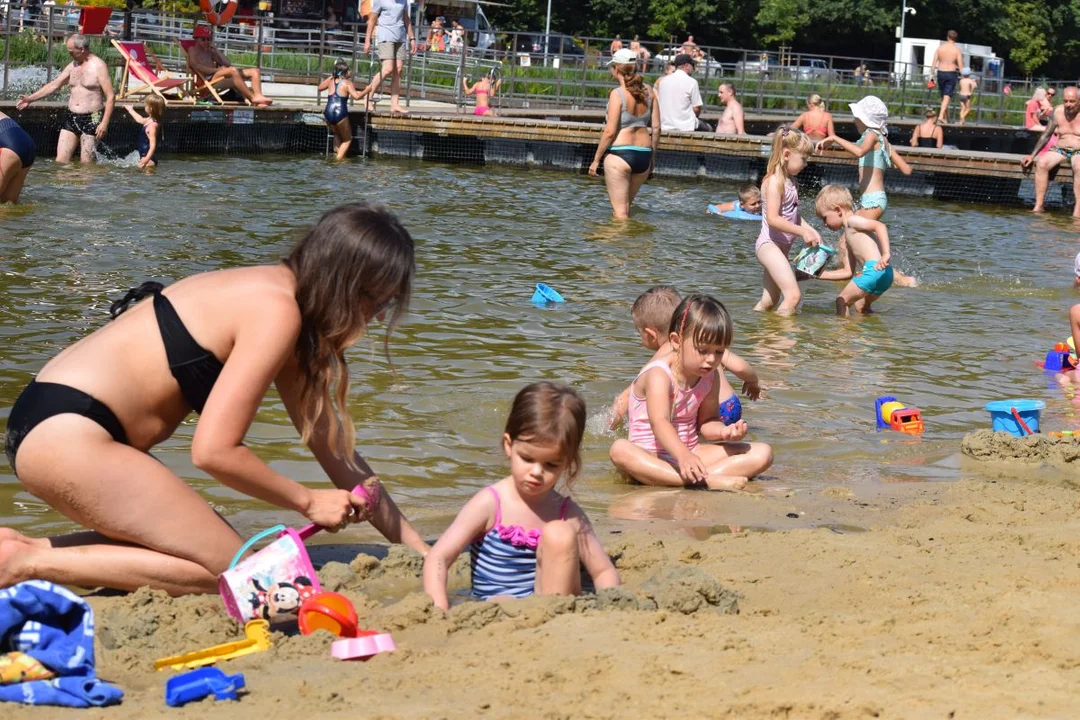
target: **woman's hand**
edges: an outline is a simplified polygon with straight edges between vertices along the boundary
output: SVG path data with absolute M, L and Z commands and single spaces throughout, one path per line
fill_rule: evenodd
M 594 160 L 589 167 L 588 172 L 589 176 L 598 177 L 598 169 L 599 161 Z
M 364 517 L 366 509 L 366 503 L 362 498 L 346 490 L 334 489 L 332 490 L 311 490 L 309 503 L 304 514 L 309 520 L 330 532 L 335 532 L 345 529 L 349 523 L 358 521 Z
M 829 148 L 833 141 L 833 137 L 831 135 L 819 141 L 815 144 L 814 153 L 819 154 L 825 150 Z
M 689 485 L 696 485 L 704 482 L 707 477 L 707 470 L 703 462 L 698 456 L 687 450 L 684 454 L 677 459 L 680 478 Z

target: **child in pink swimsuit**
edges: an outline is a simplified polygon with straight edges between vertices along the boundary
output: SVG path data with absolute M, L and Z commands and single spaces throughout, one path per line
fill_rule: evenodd
M 723 305 L 708 295 L 690 295 L 680 303 L 671 319 L 668 337 L 672 350 L 667 356 L 647 363 L 631 386 L 629 401 L 629 439 L 615 441 L 609 454 L 616 467 L 636 481 L 649 485 L 734 490 L 741 489 L 749 479 L 767 469 L 772 464 L 772 450 L 767 444 L 739 442 L 746 434 L 745 422 L 725 423 L 719 404 L 719 385 L 715 372 L 733 335 L 731 319 Z M 700 444 L 699 437 L 705 439 L 719 444 Z
M 554 490 L 561 478 L 567 491 L 581 466 L 580 447 L 586 424 L 585 402 L 570 387 L 544 382 L 528 385 L 516 395 L 501 443 L 510 462 L 510 475 L 474 495 L 424 559 L 424 589 L 439 609 L 448 610 L 447 578 L 449 567 L 466 547 L 471 546 L 473 597 L 484 600 L 540 594 L 576 595 L 581 593 L 580 566 L 584 565 L 597 589 L 619 586 L 620 576 L 596 536 L 584 511 L 571 498 Z
M 753 310 L 766 311 L 776 308 L 781 314 L 794 313 L 801 299 L 801 294 L 788 256 L 795 239 L 801 237 L 807 245 L 815 246 L 821 242 L 820 233 L 800 219 L 798 192 L 793 178 L 806 166 L 808 157 L 813 153 L 813 144 L 803 132 L 785 126 L 776 132 L 766 174 L 761 186 L 762 206 L 762 226 L 755 245 L 755 254 L 764 269 L 762 297 Z
M 478 116 L 493 115 L 495 114 L 490 105 L 490 97 L 494 95 L 498 90 L 501 84 L 501 78 L 497 78 L 493 86 L 488 76 L 484 76 L 470 87 L 466 78 L 462 77 L 462 84 L 465 95 L 475 95 L 476 99 L 476 105 L 474 109 L 474 115 Z

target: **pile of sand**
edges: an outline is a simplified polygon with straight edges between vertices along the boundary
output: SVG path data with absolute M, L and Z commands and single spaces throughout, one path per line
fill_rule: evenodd
M 1040 465 L 1047 464 L 1063 469 L 1080 470 L 1080 438 L 1072 436 L 1056 437 L 1040 434 L 1019 438 L 1005 432 L 996 432 L 986 429 L 982 429 L 964 436 L 962 443 L 962 451 L 964 455 L 981 461 L 1001 461 Z

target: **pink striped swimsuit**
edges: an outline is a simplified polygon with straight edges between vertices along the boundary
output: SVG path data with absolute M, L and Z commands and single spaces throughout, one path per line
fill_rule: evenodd
M 769 181 L 768 177 L 761 187 L 762 209 L 761 207 L 762 221 L 761 229 L 755 244 L 755 252 L 759 251 L 765 243 L 774 243 L 786 256 L 795 240 L 799 236 L 773 229 L 767 223 L 767 196 L 765 184 Z M 797 188 L 792 179 L 788 178 L 785 182 L 780 211 L 780 216 L 796 225 L 802 224 L 798 209 L 799 201 Z
M 662 360 L 648 363 L 639 373 L 639 377 L 655 367 L 661 368 L 669 377 L 673 391 L 671 421 L 680 439 L 692 452 L 698 444 L 698 412 L 705 396 L 712 386 L 715 373 L 711 372 L 704 376 L 692 388 L 680 389 L 668 364 Z M 645 399 L 637 397 L 631 385 L 628 418 L 629 440 L 639 447 L 669 462 L 675 459 L 658 444 L 649 421 Z

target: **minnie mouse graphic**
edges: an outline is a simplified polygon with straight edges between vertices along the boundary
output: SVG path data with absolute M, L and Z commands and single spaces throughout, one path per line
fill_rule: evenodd
M 307 576 L 298 576 L 291 582 L 275 583 L 264 589 L 257 579 L 251 579 L 255 589 L 249 596 L 249 600 L 255 613 L 268 621 L 278 618 L 282 615 L 289 614 L 295 615 L 305 600 L 317 593 L 312 582 Z

